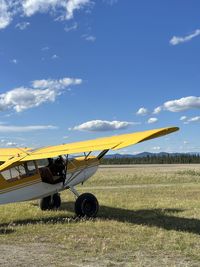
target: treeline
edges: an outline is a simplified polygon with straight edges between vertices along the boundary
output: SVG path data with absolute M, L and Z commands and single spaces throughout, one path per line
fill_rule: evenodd
M 196 163 L 200 163 L 200 155 L 193 155 L 185 154 L 173 155 L 167 154 L 169 155 L 161 155 L 163 156 L 158 155 L 154 155 L 150 156 L 148 155 L 144 157 L 124 157 L 118 158 L 120 157 L 110 158 L 104 158 L 101 160 L 101 164 L 107 165 L 118 164 L 183 164 L 190 163 L 188 164 Z

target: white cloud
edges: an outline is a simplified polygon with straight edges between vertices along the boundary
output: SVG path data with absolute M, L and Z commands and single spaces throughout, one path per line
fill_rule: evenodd
M 152 124 L 157 122 L 159 120 L 157 118 L 151 117 L 153 118 L 149 118 L 147 122 L 148 124 Z
M 178 99 L 165 102 L 163 106 L 164 110 L 167 110 L 173 112 L 178 112 L 187 110 L 192 109 L 200 109 L 200 97 L 192 96 L 187 96 L 189 97 L 185 97 Z
M 159 114 L 162 110 L 162 108 L 163 107 L 159 106 L 155 108 L 153 112 L 153 114 Z
M 55 54 L 50 58 L 53 59 L 58 59 L 59 57 Z
M 195 116 L 197 117 L 193 117 L 187 120 L 187 122 L 200 122 L 200 116 Z
M 5 139 L 1 139 L 0 141 L 0 145 L 5 147 L 9 146 L 8 147 L 12 146 L 11 147 L 17 146 L 17 143 L 13 141 L 9 141 Z
M 194 96 L 187 96 L 189 97 L 184 97 L 179 99 L 171 100 L 164 103 L 163 105 L 158 107 L 154 109 L 154 114 L 156 114 L 155 110 L 158 113 L 162 111 L 162 110 L 166 110 L 172 112 L 178 112 L 185 111 L 191 109 L 200 109 L 200 97 Z
M 81 9 L 84 6 L 89 4 L 90 3 L 92 2 L 89 0 L 68 0 L 66 4 L 66 19 L 70 19 L 73 18 L 74 14 L 74 11 L 77 10 Z
M 2 133 L 19 132 L 28 132 L 42 130 L 50 130 L 57 129 L 57 127 L 56 126 L 48 125 L 37 125 L 21 126 L 5 125 L 0 125 L 0 132 Z
M 12 147 L 17 146 L 17 143 L 15 142 L 10 141 L 5 144 L 7 146 L 11 146 Z
M 148 109 L 147 109 L 143 107 L 139 108 L 139 110 L 135 113 L 138 115 L 147 115 L 148 113 Z
M 103 0 L 104 2 L 112 6 L 113 5 L 117 3 L 119 1 L 117 0 Z
M 82 83 L 82 79 L 64 78 L 63 79 L 55 80 L 50 79 L 46 80 L 45 79 L 41 80 L 36 80 L 32 82 L 32 88 L 19 87 L 2 94 L 0 94 L 0 110 L 5 111 L 10 109 L 14 109 L 15 111 L 20 112 L 27 109 L 39 106 L 44 103 L 49 102 L 54 102 L 57 96 L 61 94 L 63 90 L 73 85 L 78 85 Z
M 156 150 L 158 150 L 156 151 L 161 150 L 161 147 L 160 146 L 156 146 L 151 149 Z
M 38 89 L 38 88 L 43 89 L 45 89 L 51 87 L 49 88 L 54 88 L 54 90 L 58 90 L 63 89 L 72 85 L 80 85 L 82 83 L 82 79 L 66 78 L 65 76 L 65 78 L 57 80 L 49 79 L 46 80 L 46 79 L 32 81 L 32 87 Z
M 10 12 L 9 11 L 9 6 L 7 2 L 8 1 L 2 0 L 0 0 L 0 29 L 4 29 L 5 28 L 10 24 L 12 20 L 12 16 Z
M 59 20 L 69 20 L 73 18 L 75 11 L 82 9 L 93 4 L 92 0 L 0 0 L 0 29 L 6 28 L 11 22 L 16 15 L 29 17 L 37 13 L 48 13 L 51 15 L 58 17 Z M 25 29 L 29 25 L 25 25 L 21 27 Z
M 182 119 L 182 120 L 184 124 L 195 123 L 199 123 L 200 121 L 200 116 L 196 116 L 191 118 L 189 118 L 185 116 L 182 116 L 186 119 Z
M 200 35 L 200 29 L 196 29 L 198 30 L 195 30 L 192 34 L 182 37 L 173 36 L 171 40 L 170 39 L 170 44 L 173 45 L 178 45 L 178 44 L 187 42 Z
M 16 28 L 18 28 L 20 30 L 25 30 L 29 25 L 30 27 L 30 23 L 28 22 L 19 22 L 21 23 L 17 23 L 15 27 Z
M 110 131 L 114 130 L 125 129 L 132 125 L 138 124 L 138 123 L 122 121 L 111 121 L 95 120 L 91 120 L 93 121 L 89 121 L 82 124 L 74 127 L 69 130 L 89 131 L 99 132 L 104 131 Z
M 48 51 L 50 48 L 48 46 L 42 47 L 41 51 L 42 50 L 43 51 Z
M 95 42 L 96 41 L 96 37 L 91 35 L 83 35 L 83 38 L 87 41 L 91 42 Z
M 85 38 L 86 41 L 95 42 L 96 41 L 96 37 L 94 36 L 89 36 Z
M 180 119 L 182 121 L 186 120 L 187 118 L 187 116 L 181 116 Z
M 23 2 L 22 0 L 22 5 L 23 11 L 26 16 L 30 16 L 38 12 L 42 13 L 46 13 L 50 11 L 52 13 L 57 13 L 56 10 L 62 10 L 63 14 L 59 17 L 63 19 L 62 20 L 66 19 L 68 20 L 73 18 L 74 14 L 75 11 L 80 9 L 89 4 L 91 0 L 24 0 Z
M 75 31 L 78 27 L 78 23 L 74 22 L 76 23 L 73 23 L 73 24 L 69 26 L 70 25 L 66 25 L 64 29 L 66 32 Z
M 18 60 L 17 59 L 13 59 L 12 58 L 11 63 L 16 64 L 18 64 Z

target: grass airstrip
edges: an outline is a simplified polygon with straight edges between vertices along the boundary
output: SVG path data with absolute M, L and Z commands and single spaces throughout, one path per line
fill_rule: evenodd
M 37 205 L 37 201 L 4 205 L 0 206 L 0 266 L 200 266 L 200 166 L 196 165 L 139 165 L 135 166 L 109 166 L 101 167 L 94 177 L 78 188 L 79 193 L 90 192 L 96 195 L 100 204 L 98 218 L 89 220 L 76 218 L 73 211 L 74 197 L 71 192 L 67 191 L 61 194 L 63 202 L 60 211 L 41 211 Z

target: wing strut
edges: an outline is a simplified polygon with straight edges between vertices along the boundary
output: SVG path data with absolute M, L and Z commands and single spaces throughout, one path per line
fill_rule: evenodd
M 105 149 L 107 150 L 104 150 L 97 156 L 98 160 L 99 160 L 105 156 L 105 155 L 109 150 L 110 149 Z
M 64 187 L 67 176 L 68 166 L 69 158 L 67 153 L 66 158 L 66 160 L 64 173 L 63 186 Z

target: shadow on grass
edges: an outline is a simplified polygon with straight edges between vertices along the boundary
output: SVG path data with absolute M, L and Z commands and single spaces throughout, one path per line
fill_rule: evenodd
M 176 214 L 184 211 L 183 209 L 175 209 L 171 208 L 161 209 L 156 209 L 134 210 L 130 210 L 119 208 L 104 206 L 100 206 L 99 215 L 98 213 L 98 218 L 108 220 L 113 220 L 121 222 L 127 222 L 133 224 L 140 225 L 144 225 L 152 227 L 157 227 L 162 228 L 168 230 L 172 230 L 192 233 L 196 234 L 200 234 L 200 219 L 187 218 L 179 217 L 175 216 Z M 73 211 L 73 203 L 69 202 L 67 203 L 63 203 L 62 210 Z
M 139 225 L 143 225 L 151 227 L 157 227 L 162 228 L 168 230 L 172 230 L 192 233 L 196 234 L 200 234 L 200 220 L 191 218 L 184 218 L 175 216 L 176 214 L 185 211 L 181 209 L 156 209 L 134 210 L 130 210 L 105 206 L 101 206 L 99 212 L 98 218 L 105 220 L 114 220 L 120 222 L 127 222 L 131 224 Z M 15 226 L 21 226 L 31 224 L 55 224 L 76 223 L 81 222 L 86 220 L 86 218 L 81 219 L 77 217 L 60 215 L 61 214 L 56 214 L 53 216 L 38 218 L 34 218 L 22 220 L 18 220 L 8 223 L 0 224 L 0 234 L 9 234 L 10 229 L 6 227 L 12 226 L 12 233 Z M 60 211 L 67 211 L 74 212 L 74 202 L 63 202 Z
M 10 234 L 14 232 L 16 232 L 12 229 L 6 228 L 0 228 L 0 235 L 5 235 Z

